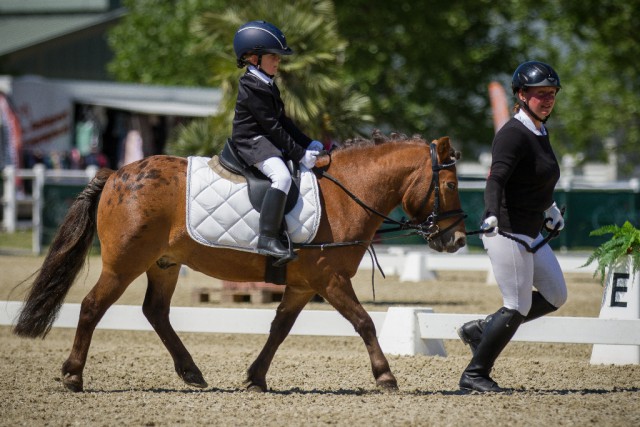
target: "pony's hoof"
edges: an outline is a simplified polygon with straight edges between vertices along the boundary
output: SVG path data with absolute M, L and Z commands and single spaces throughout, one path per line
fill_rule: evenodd
M 63 378 L 62 382 L 65 388 L 73 392 L 83 392 L 83 381 L 80 375 L 76 375 L 66 374 Z
M 377 387 L 379 391 L 386 392 L 395 392 L 399 390 L 398 386 L 394 383 L 383 382 L 381 383 L 377 383 Z
M 193 372 L 194 371 L 186 371 L 181 376 L 184 382 L 188 385 L 199 388 L 204 388 L 208 387 L 208 384 L 201 373 L 201 372 L 197 371 Z
M 246 388 L 247 391 L 255 393 L 262 393 L 267 392 L 267 387 L 265 383 L 264 385 L 253 383 L 249 383 Z
M 391 374 L 391 377 L 382 378 L 382 377 L 378 379 L 376 383 L 378 388 L 383 391 L 397 391 L 398 389 L 397 380 Z

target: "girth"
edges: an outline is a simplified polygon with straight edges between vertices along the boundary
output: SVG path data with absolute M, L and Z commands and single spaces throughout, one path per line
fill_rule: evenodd
M 222 166 L 230 172 L 235 174 L 244 176 L 247 182 L 249 198 L 253 208 L 260 213 L 262 202 L 268 189 L 271 187 L 271 180 L 256 168 L 245 163 L 240 157 L 235 149 L 231 140 L 228 140 L 219 155 L 219 161 Z M 299 164 L 291 160 L 286 160 L 285 163 L 292 177 L 292 184 L 289 191 L 285 208 L 285 214 L 292 210 L 296 203 L 299 196 L 300 180 L 300 173 Z

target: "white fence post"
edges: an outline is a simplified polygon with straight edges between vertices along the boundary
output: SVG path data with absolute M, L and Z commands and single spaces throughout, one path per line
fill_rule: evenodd
M 97 166 L 93 165 L 89 165 L 85 170 L 86 175 L 88 179 L 87 183 L 88 182 L 91 181 L 95 176 L 97 172 L 99 169 Z
M 34 175 L 34 179 L 32 193 L 33 198 L 32 211 L 32 250 L 34 254 L 39 255 L 42 251 L 42 245 L 41 245 L 43 226 L 42 217 L 45 176 L 45 166 L 42 164 L 37 164 L 33 166 Z
M 16 168 L 12 165 L 7 165 L 3 170 L 4 181 L 3 188 L 4 193 L 3 196 L 4 201 L 3 204 L 3 227 L 7 232 L 12 233 L 16 232 L 17 222 L 17 211 L 16 188 Z
M 416 307 L 389 307 L 381 332 L 379 334 L 379 342 L 384 353 L 399 355 L 414 355 L 418 354 L 435 355 L 446 357 L 447 354 L 441 339 L 422 339 L 420 327 L 418 320 L 418 314 L 427 313 L 433 313 L 432 308 Z
M 436 278 L 436 276 L 434 272 L 428 269 L 427 264 L 427 251 L 411 251 L 404 255 L 404 262 L 403 269 L 400 275 L 400 282 L 417 282 L 425 280 L 432 280 Z

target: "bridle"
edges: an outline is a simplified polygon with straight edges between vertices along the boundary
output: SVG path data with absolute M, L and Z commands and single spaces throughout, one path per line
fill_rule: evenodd
M 432 211 L 425 220 L 419 223 L 415 220 L 396 220 L 384 214 L 369 206 L 361 200 L 347 188 L 341 182 L 326 171 L 331 162 L 331 152 L 322 152 L 321 155 L 328 155 L 330 160 L 328 165 L 322 168 L 314 167 L 313 171 L 320 177 L 324 177 L 334 183 L 346 193 L 350 198 L 367 211 L 383 218 L 383 223 L 395 225 L 395 227 L 378 230 L 378 234 L 400 231 L 409 230 L 409 234 L 419 234 L 427 243 L 456 226 L 467 217 L 461 208 L 440 213 L 440 197 L 439 174 L 441 170 L 453 167 L 456 163 L 455 157 L 448 163 L 438 163 L 436 142 L 431 142 L 430 151 L 432 167 L 432 174 L 431 181 L 427 195 L 423 200 L 418 211 L 422 211 L 427 204 L 432 193 L 434 193 L 434 205 Z M 292 244 L 293 247 L 304 248 L 316 248 L 323 250 L 330 248 L 335 248 L 355 246 L 362 246 L 367 250 L 383 277 L 386 277 L 378 261 L 371 241 L 362 241 L 315 243 Z M 438 227 L 438 222 L 453 216 L 460 216 L 454 223 L 442 230 Z M 372 268 L 372 288 L 374 281 L 374 272 Z M 375 301 L 375 288 L 372 295 Z
M 314 168 L 319 174 L 338 185 L 349 197 L 366 210 L 382 218 L 384 224 L 391 224 L 396 226 L 392 228 L 387 228 L 378 231 L 379 234 L 400 231 L 409 230 L 418 235 L 428 242 L 456 227 L 459 223 L 463 221 L 467 216 L 462 209 L 458 209 L 440 212 L 440 194 L 439 171 L 452 167 L 456 164 L 455 156 L 449 163 L 439 163 L 437 156 L 437 146 L 435 142 L 430 143 L 430 151 L 432 167 L 432 175 L 429 189 L 418 210 L 421 211 L 425 208 L 433 192 L 434 196 L 434 203 L 432 212 L 428 215 L 424 221 L 419 222 L 414 219 L 410 220 L 403 219 L 399 220 L 393 219 L 369 206 L 361 200 L 347 188 L 338 180 L 323 169 Z M 443 229 L 438 226 L 438 222 L 455 216 L 460 217 L 450 225 Z
M 422 203 L 419 211 L 423 210 L 427 203 L 433 191 L 434 194 L 434 203 L 432 212 L 423 222 L 418 225 L 416 232 L 424 238 L 427 242 L 447 232 L 455 227 L 467 217 L 462 209 L 456 209 L 447 211 L 440 213 L 440 188 L 439 171 L 455 166 L 456 162 L 455 157 L 452 157 L 451 161 L 447 163 L 438 163 L 437 150 L 437 146 L 435 142 L 430 143 L 430 150 L 432 166 L 432 178 L 428 193 Z M 438 222 L 456 216 L 460 217 L 442 231 L 439 227 Z

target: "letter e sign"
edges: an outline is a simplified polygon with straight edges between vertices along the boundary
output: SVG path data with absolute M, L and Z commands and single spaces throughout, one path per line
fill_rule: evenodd
M 614 273 L 612 286 L 610 306 L 613 307 L 627 307 L 627 302 L 621 301 L 617 298 L 618 293 L 626 293 L 628 289 L 626 285 L 629 278 L 629 273 Z

